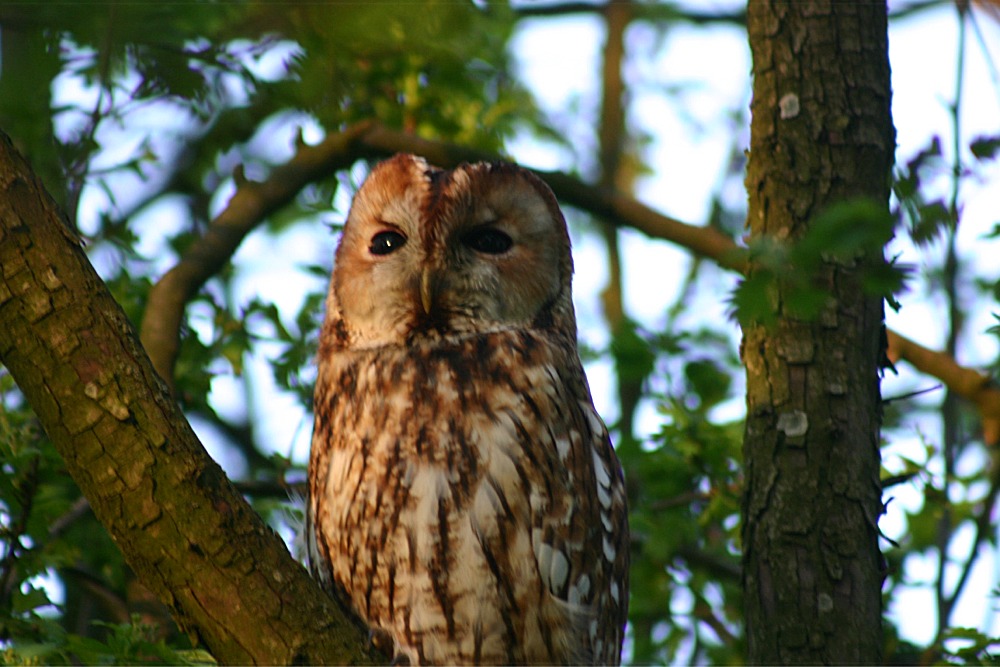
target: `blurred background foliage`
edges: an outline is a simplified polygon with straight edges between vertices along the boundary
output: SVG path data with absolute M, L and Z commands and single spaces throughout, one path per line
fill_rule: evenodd
M 743 9 L 714 10 L 695 3 L 635 3 L 621 23 L 600 5 L 480 2 L 3 3 L 0 7 L 0 128 L 14 139 L 84 239 L 94 264 L 138 328 L 151 286 L 202 233 L 244 177 L 260 181 L 294 153 L 297 141 L 316 142 L 329 133 L 369 119 L 425 137 L 518 157 L 548 150 L 568 157 L 566 171 L 631 192 L 650 172 L 646 159 L 651 130 L 627 119 L 634 97 L 652 92 L 682 107 L 695 84 L 665 81 L 642 62 L 612 60 L 596 89 L 621 90 L 602 105 L 581 98 L 556 113 L 542 109 L 513 52 L 519 34 L 537 24 L 583 16 L 607 25 L 608 45 L 634 27 L 640 55 L 647 55 L 678 31 L 743 30 Z M 711 263 L 688 257 L 674 299 L 653 322 L 632 317 L 623 298 L 622 264 L 636 261 L 605 222 L 568 210 L 578 253 L 578 285 L 603 276 L 602 292 L 578 295 L 585 360 L 593 377 L 613 389 L 606 414 L 627 472 L 634 532 L 630 628 L 625 657 L 635 663 L 739 663 L 743 660 L 739 541 L 743 380 L 735 320 L 697 315 L 702 308 L 757 317 L 767 313 L 767 284 L 744 284 Z M 270 523 L 297 549 L 317 333 L 338 225 L 367 166 L 363 163 L 308 186 L 248 238 L 237 257 L 189 303 L 175 379 L 176 394 L 208 447 Z M 132 577 L 46 439 L 7 372 L 0 368 L 0 658 L 9 663 L 202 663 L 212 658 L 193 649 Z M 1000 480 L 974 409 L 944 392 L 887 401 L 885 419 L 887 496 L 909 496 L 882 543 L 886 556 L 886 658 L 890 662 L 989 662 L 996 642 L 987 627 L 952 627 L 951 614 L 973 569 L 996 560 L 995 502 Z M 948 310 L 949 354 L 959 349 L 965 303 L 996 304 L 996 272 L 963 271 L 954 244 L 961 212 L 960 184 L 994 165 L 995 138 L 972 147 L 931 145 L 897 165 L 895 233 L 926 252 L 914 290 Z M 706 222 L 737 238 L 743 234 L 742 151 L 747 144 L 749 80 L 739 105 L 725 111 L 731 148 L 717 178 Z M 830 220 L 808 247 L 754 249 L 777 269 L 770 279 L 795 279 L 835 239 L 850 212 Z M 937 624 L 921 644 L 901 637 L 906 613 L 933 614 L 933 609 L 898 611 L 897 600 L 913 587 L 935 589 Z M 896 8 L 897 22 L 946 3 L 917 3 Z M 922 443 L 894 450 L 893 440 L 919 431 Z M 931 383 L 918 377 L 906 394 Z M 706 132 L 691 109 L 692 128 Z M 958 16 L 972 21 L 967 3 Z

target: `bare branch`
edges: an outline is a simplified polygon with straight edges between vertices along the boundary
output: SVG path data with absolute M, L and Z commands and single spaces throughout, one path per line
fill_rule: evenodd
M 293 159 L 276 168 L 264 182 L 243 181 L 225 209 L 211 222 L 204 236 L 190 246 L 178 263 L 160 279 L 151 291 L 141 326 L 141 338 L 157 372 L 172 388 L 173 368 L 179 348 L 179 334 L 185 307 L 210 277 L 214 275 L 229 261 L 244 237 L 272 213 L 289 203 L 306 184 L 349 166 L 358 156 L 349 146 L 367 127 L 359 124 L 342 133 L 332 134 L 316 146 L 301 146 Z
M 631 197 L 607 188 L 596 187 L 562 172 L 534 169 L 534 173 L 546 181 L 558 198 L 565 203 L 603 218 L 613 225 L 633 228 L 653 238 L 670 241 L 688 249 L 698 255 L 711 259 L 726 269 L 744 272 L 746 266 L 745 251 L 737 245 L 733 239 L 713 228 L 685 223 L 656 211 Z M 387 155 L 396 152 L 411 152 L 424 156 L 431 162 L 444 167 L 453 167 L 462 162 L 487 161 L 502 159 L 496 155 L 441 142 L 423 139 L 413 135 L 379 126 L 374 126 L 359 142 L 372 151 L 374 156 Z
M 725 25 L 746 27 L 746 11 L 742 9 L 733 11 L 703 11 L 678 7 L 672 4 L 654 3 L 636 4 L 635 19 L 660 23 L 704 25 Z M 584 14 L 601 14 L 605 10 L 606 4 L 575 1 L 545 3 L 531 2 L 514 8 L 515 14 L 521 18 L 546 18 Z M 917 0 L 913 2 L 895 7 L 889 14 L 889 20 L 905 18 L 948 4 L 953 0 Z M 981 2 L 977 5 L 988 14 L 997 10 L 988 2 Z
M 603 52 L 601 105 L 598 129 L 600 164 L 600 186 L 607 188 L 618 186 L 629 189 L 632 184 L 622 184 L 620 179 L 621 165 L 627 133 L 625 119 L 625 86 L 623 76 L 623 65 L 625 57 L 625 34 L 633 18 L 634 6 L 631 0 L 610 0 L 604 7 L 606 38 Z M 605 242 L 608 279 L 601 293 L 604 320 L 613 334 L 620 331 L 627 321 L 623 296 L 622 267 L 618 228 L 604 223 L 599 230 Z M 643 377 L 633 377 L 622 368 L 629 363 L 612 344 L 612 354 L 616 369 L 619 411 L 618 430 L 620 443 L 634 441 L 633 424 L 637 407 L 642 395 Z
M 272 212 L 289 203 L 300 189 L 310 181 L 323 178 L 364 158 L 379 158 L 403 151 L 420 155 L 446 169 L 464 162 L 500 160 L 501 155 L 428 139 L 373 123 L 364 123 L 332 135 L 316 146 L 301 146 L 297 154 L 260 183 L 244 182 L 226 207 L 210 225 L 208 231 L 157 284 L 151 292 L 142 327 L 143 341 L 158 371 L 164 379 L 171 377 L 177 353 L 180 327 L 188 300 L 230 259 L 244 237 Z M 744 274 L 748 265 L 746 251 L 727 235 L 714 228 L 686 223 L 661 213 L 616 190 L 591 185 L 560 171 L 532 170 L 548 183 L 560 201 L 602 218 L 613 225 L 635 229 L 653 238 L 672 242 L 727 269 Z M 951 389 L 976 403 L 983 413 L 986 438 L 991 444 L 1000 439 L 1000 391 L 987 383 L 987 378 L 969 369 L 962 369 L 950 356 L 930 352 L 890 330 L 889 352 L 913 364 L 917 369 L 942 380 Z
M 178 263 L 159 280 L 150 293 L 141 328 L 142 341 L 158 373 L 170 384 L 179 348 L 179 335 L 185 307 L 202 286 L 229 261 L 245 236 L 275 211 L 288 204 L 305 185 L 349 166 L 359 159 L 384 157 L 399 152 L 419 154 L 441 167 L 453 167 L 463 162 L 492 161 L 503 159 L 499 155 L 423 138 L 372 123 L 363 123 L 331 135 L 315 146 L 301 145 L 295 156 L 277 168 L 262 182 L 243 181 L 226 207 L 209 225 L 205 235 L 190 246 Z M 560 200 L 608 220 L 609 224 L 632 227 L 652 237 L 674 242 L 733 270 L 743 271 L 745 262 L 744 251 L 730 238 L 713 228 L 691 225 L 662 214 L 614 190 L 592 186 L 564 173 L 533 170 L 547 182 Z
M 685 23 L 699 25 L 711 25 L 715 24 L 745 26 L 746 22 L 746 10 L 728 11 L 701 11 L 689 9 L 683 9 L 671 4 L 653 3 L 635 4 L 634 15 L 636 19 L 655 22 L 670 23 Z M 552 3 L 528 3 L 514 8 L 516 15 L 523 18 L 546 18 L 564 16 L 575 14 L 603 14 L 607 5 L 584 2 L 571 1 Z
M 949 390 L 973 403 L 979 410 L 982 422 L 984 442 L 992 446 L 1000 440 L 1000 390 L 990 377 L 971 368 L 961 366 L 952 356 L 944 352 L 933 351 L 891 330 L 887 332 L 888 342 L 888 357 L 894 363 L 902 358 L 918 370 L 941 380 Z

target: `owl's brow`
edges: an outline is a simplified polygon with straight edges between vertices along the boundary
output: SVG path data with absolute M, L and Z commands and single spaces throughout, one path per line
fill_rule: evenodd
M 447 199 L 446 195 L 452 183 L 454 171 L 429 166 L 424 172 L 424 176 L 428 183 L 428 188 L 422 206 L 422 219 L 427 220 L 433 220 L 443 213 L 442 209 Z M 431 246 L 432 237 L 437 231 L 437 225 L 424 225 L 423 230 L 427 247 Z
M 434 212 L 438 208 L 446 190 L 450 185 L 453 171 L 434 168 L 429 168 L 425 173 L 425 178 L 428 180 L 429 186 L 424 204 L 425 211 L 429 214 Z

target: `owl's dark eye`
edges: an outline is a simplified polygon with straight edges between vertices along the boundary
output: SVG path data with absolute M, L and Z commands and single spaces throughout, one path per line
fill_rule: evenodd
M 466 234 L 462 239 L 464 244 L 475 251 L 487 254 L 498 255 L 505 253 L 512 247 L 513 241 L 509 235 L 497 229 L 489 227 L 482 227 L 473 230 Z
M 377 233 L 372 237 L 369 250 L 374 255 L 387 255 L 399 249 L 404 246 L 407 240 L 405 236 L 395 231 L 388 230 Z

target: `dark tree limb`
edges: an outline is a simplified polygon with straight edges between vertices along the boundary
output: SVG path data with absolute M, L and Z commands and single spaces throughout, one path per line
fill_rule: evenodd
M 718 11 L 701 11 L 693 9 L 684 9 L 668 3 L 637 3 L 635 9 L 635 17 L 640 20 L 670 24 L 723 25 L 746 26 L 746 10 L 741 10 L 728 12 Z M 524 18 L 547 18 L 579 14 L 600 14 L 605 11 L 606 4 L 572 1 L 551 3 L 526 3 L 515 8 L 516 16 Z
M 155 374 L 125 318 L 95 273 L 47 194 L 5 136 L 0 139 L 0 360 L 8 367 L 100 518 L 144 581 L 170 607 L 181 625 L 198 638 L 222 661 L 282 663 L 301 658 L 310 662 L 366 661 L 361 634 L 318 589 L 208 457 Z M 262 183 L 245 182 L 205 237 L 154 292 L 146 317 L 152 343 L 167 340 L 155 357 L 168 378 L 176 355 L 176 337 L 187 301 L 229 260 L 244 236 L 274 211 L 288 203 L 305 183 L 328 175 L 360 158 L 385 156 L 400 151 L 419 153 L 446 168 L 464 161 L 493 160 L 497 156 L 368 124 L 352 127 L 313 147 L 303 146 L 294 158 Z M 564 173 L 538 171 L 562 201 L 653 237 L 671 241 L 734 271 L 745 272 L 745 253 L 731 238 L 716 230 L 679 222 L 619 193 L 588 185 Z M 913 349 L 900 347 L 900 355 L 927 373 Z
M 80 244 L 49 195 L 4 134 L 0 135 L 0 360 L 9 370 L 95 512 L 143 583 L 170 608 L 179 625 L 223 663 L 312 664 L 371 661 L 362 631 L 348 619 L 291 557 L 281 539 L 263 523 L 205 451 L 151 365 L 128 320 L 90 264 Z
M 678 7 L 670 3 L 637 3 L 636 19 L 663 24 L 686 24 L 710 26 L 715 25 L 746 26 L 748 13 L 744 10 L 724 11 L 703 11 Z M 599 3 L 568 0 L 564 2 L 544 3 L 526 3 L 515 8 L 515 14 L 521 18 L 546 18 L 586 14 L 601 14 L 606 5 Z M 910 3 L 893 7 L 889 15 L 890 20 L 898 19 L 920 14 L 926 10 L 949 4 L 954 0 L 916 0 Z M 988 2 L 980 3 L 984 11 L 990 11 L 994 8 Z
M 626 91 L 623 75 L 625 59 L 625 35 L 632 20 L 635 8 L 631 0 L 611 0 L 603 7 L 606 37 L 602 61 L 602 90 L 598 136 L 599 142 L 600 186 L 608 190 L 629 186 L 620 184 L 619 175 L 627 134 L 625 119 Z M 604 223 L 599 230 L 605 242 L 608 274 L 608 280 L 601 294 L 604 318 L 613 336 L 617 336 L 628 324 L 623 298 L 622 269 L 618 227 Z M 615 363 L 620 417 L 618 422 L 619 446 L 630 446 L 634 442 L 633 423 L 642 392 L 643 378 L 632 378 L 624 369 L 631 362 L 613 345 L 612 354 Z
M 732 238 L 714 228 L 686 223 L 658 212 L 633 198 L 611 189 L 593 186 L 563 172 L 539 170 L 533 172 L 546 181 L 560 201 L 603 218 L 613 225 L 633 228 L 651 237 L 675 243 L 700 256 L 710 258 L 724 268 L 741 272 L 745 272 L 746 260 L 745 251 L 736 244 Z M 397 152 L 411 152 L 424 156 L 431 162 L 444 167 L 452 167 L 464 161 L 497 160 L 500 156 L 440 142 L 423 139 L 409 134 L 374 125 L 361 139 L 360 145 L 367 149 L 371 157 L 385 156 Z
M 229 261 L 246 235 L 260 224 L 272 213 L 289 203 L 305 185 L 348 166 L 358 157 L 350 145 L 367 127 L 360 125 L 341 133 L 333 134 L 316 146 L 301 145 L 293 159 L 274 169 L 266 181 L 254 182 L 237 175 L 237 190 L 224 210 L 212 220 L 204 236 L 189 247 L 178 263 L 159 280 L 150 292 L 141 327 L 142 340 L 158 373 L 168 384 L 172 385 L 173 369 L 179 349 L 179 333 L 186 305 L 209 279 Z

